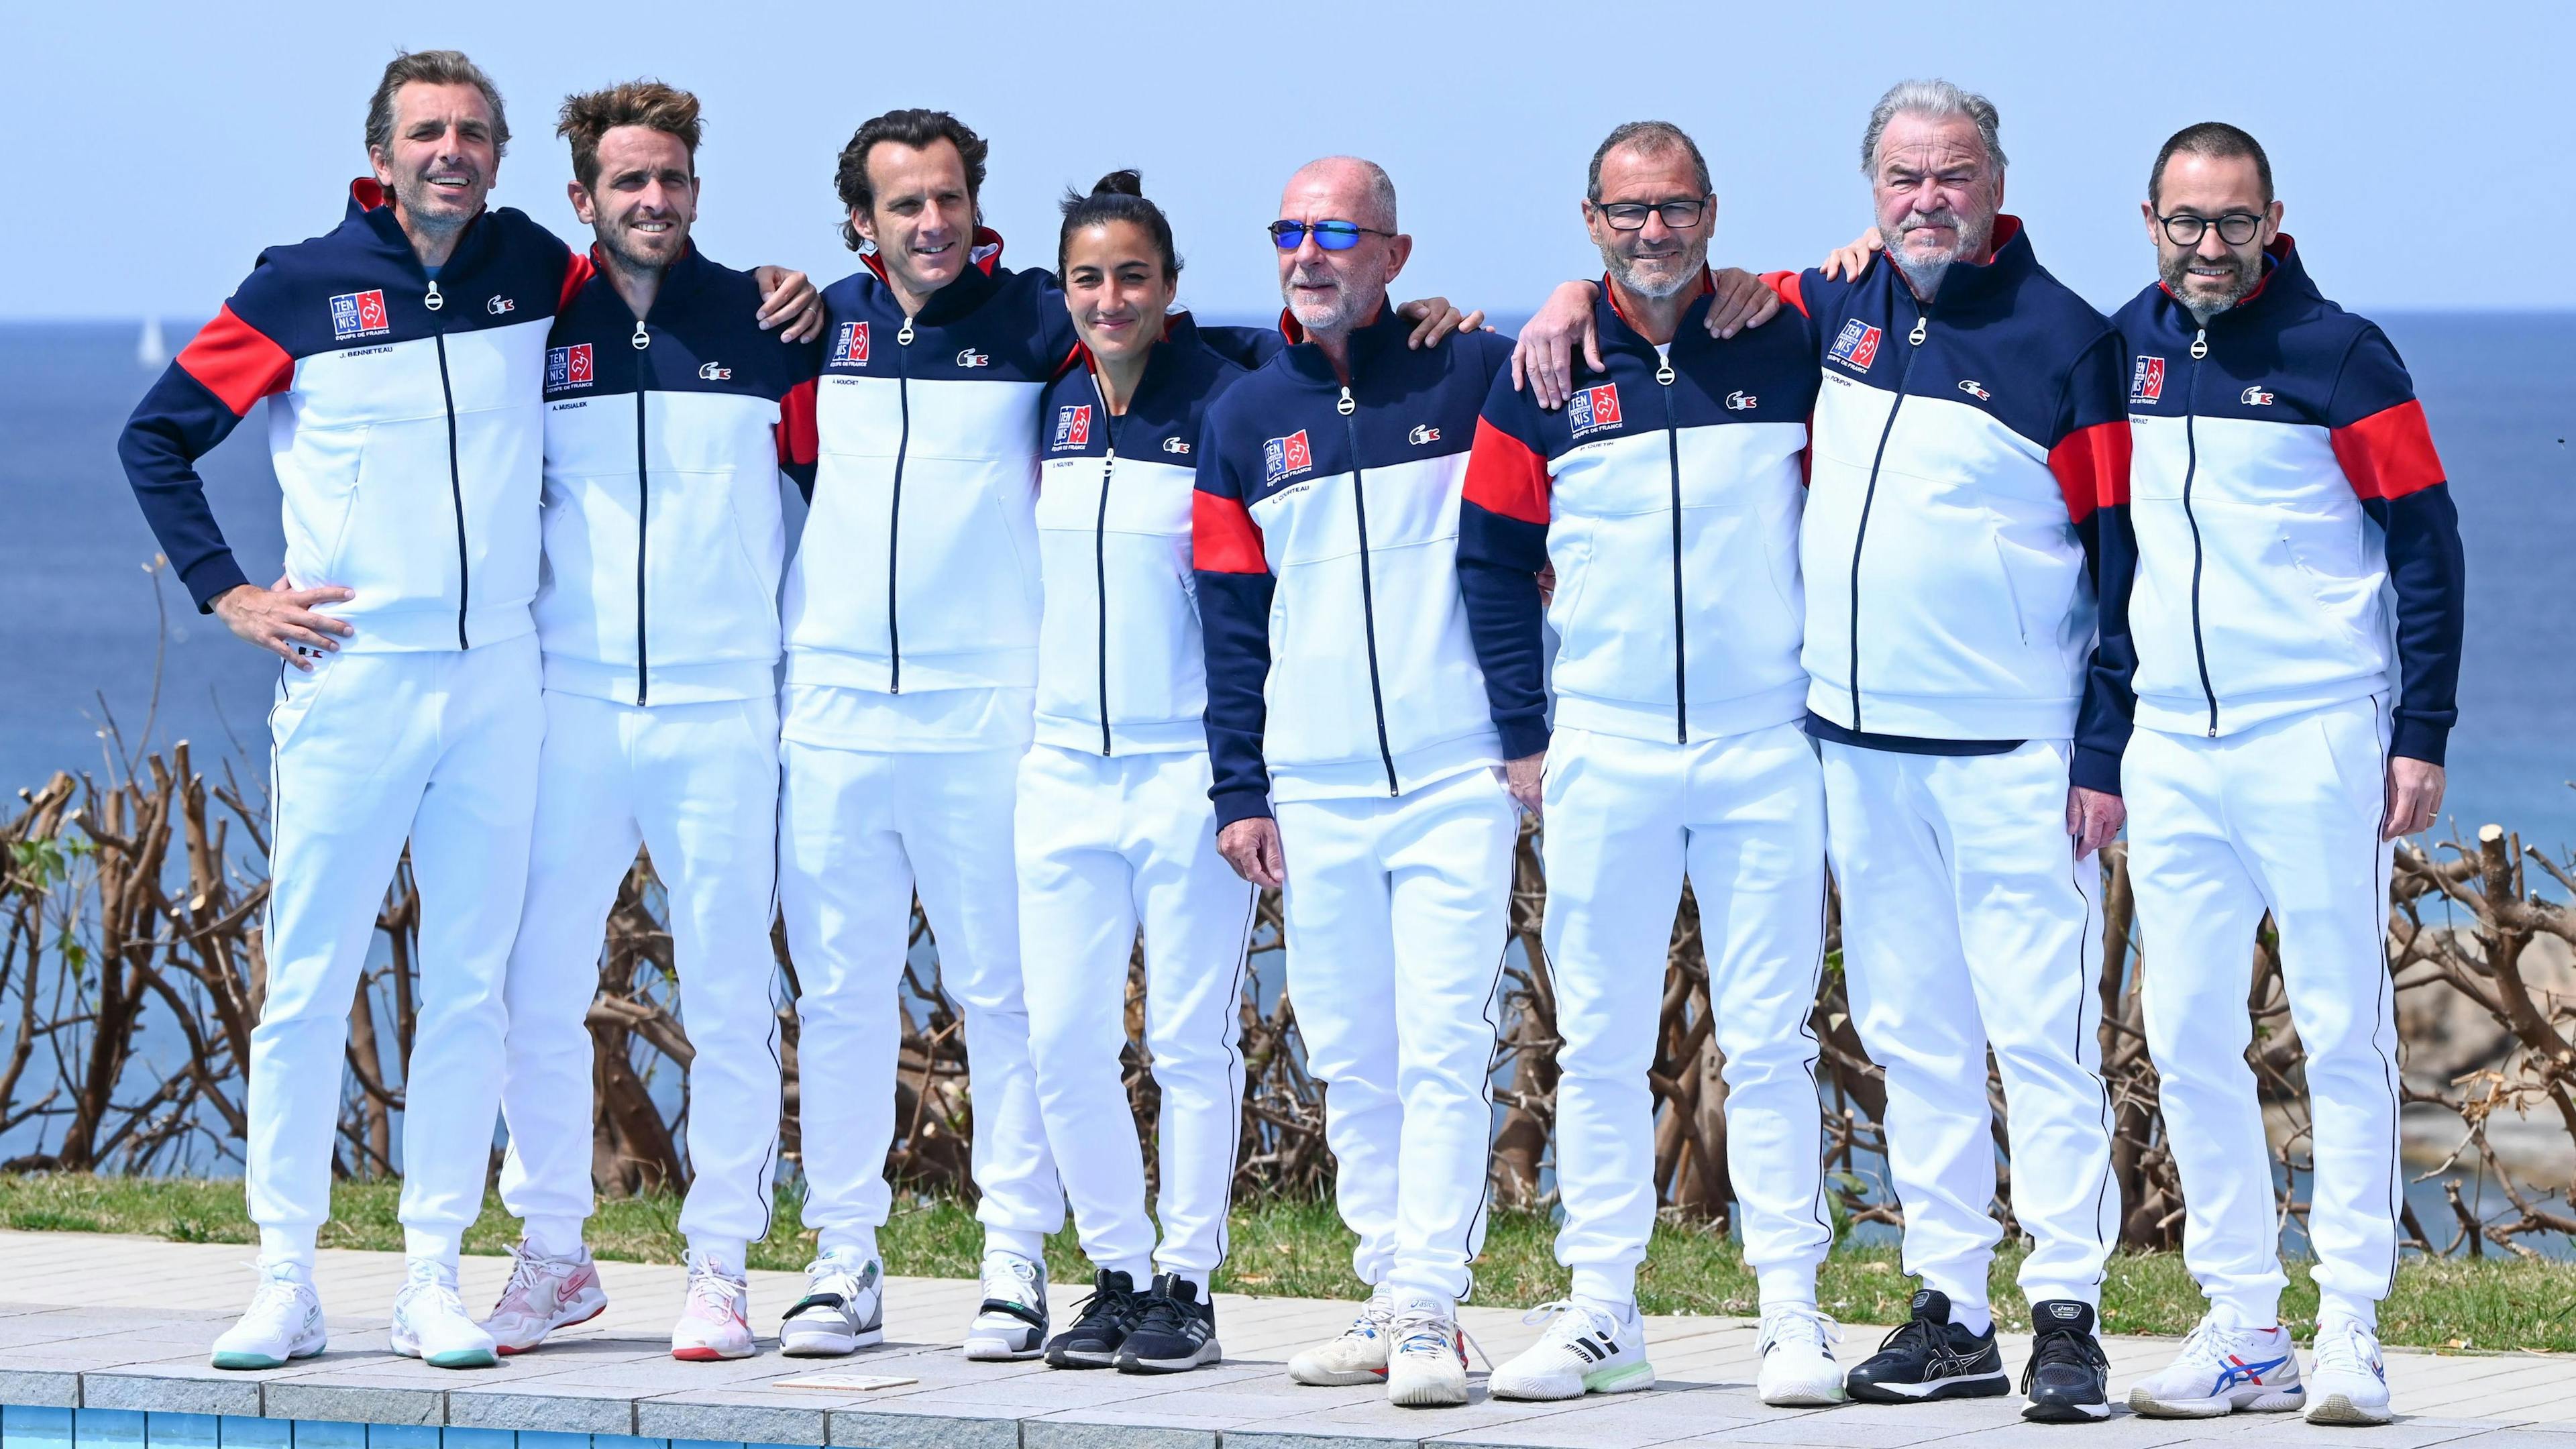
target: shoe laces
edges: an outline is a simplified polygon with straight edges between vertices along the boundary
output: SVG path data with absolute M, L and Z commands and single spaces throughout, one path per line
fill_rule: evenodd
M 535 1290 L 540 1279 L 547 1274 L 549 1265 L 554 1262 L 523 1240 L 512 1248 L 513 1267 L 498 1302 L 503 1306 L 516 1306 L 524 1310 L 533 1310 Z
M 690 1261 L 684 1311 L 695 1316 L 729 1320 L 737 1317 L 747 1282 L 729 1275 L 710 1259 L 701 1258 Z
M 2344 1321 L 2322 1329 L 2314 1340 L 2314 1352 L 2318 1368 L 2323 1371 L 2376 1376 L 2380 1373 L 2375 1334 L 2357 1322 Z
M 1040 1268 L 1016 1254 L 997 1252 L 987 1255 L 981 1267 L 980 1286 L 984 1297 L 1035 1305 Z
M 1837 1320 L 1802 1304 L 1775 1308 L 1762 1314 L 1757 1342 L 1758 1350 L 1767 1351 L 1773 1344 L 1786 1343 L 1825 1349 L 1842 1338 L 1842 1330 Z
M 2107 1357 L 2093 1334 L 2066 1327 L 2040 1328 L 2034 1333 L 2030 1369 L 2035 1373 L 2040 1367 L 2063 1364 L 2095 1368 L 2108 1368 Z
M 294 1308 L 305 1281 L 283 1266 L 273 1268 L 253 1261 L 250 1265 L 261 1274 L 244 1317 L 259 1315 L 264 1312 L 286 1313 Z
M 441 1265 L 417 1264 L 410 1269 L 408 1280 L 400 1296 L 404 1298 L 426 1297 L 433 1308 L 465 1316 L 465 1311 L 458 1289 L 454 1271 Z
M 1095 1280 L 1095 1288 L 1078 1306 L 1073 1327 L 1077 1330 L 1106 1323 L 1131 1330 L 1140 1323 L 1153 1304 L 1150 1299 L 1140 1309 L 1139 1300 L 1148 1297 L 1131 1290 L 1123 1291 Z
M 868 1259 L 854 1259 L 836 1254 L 825 1254 L 809 1262 L 805 1269 L 808 1291 L 824 1291 L 832 1278 L 847 1278 L 855 1285 L 859 1283 L 866 1271 Z
M 1193 1310 L 1170 1293 L 1150 1293 L 1139 1296 L 1141 1302 L 1132 1331 L 1138 1334 L 1151 1333 L 1176 1334 L 1184 1332 L 1193 1324 L 1201 1321 Z
M 1491 1360 L 1456 1320 L 1454 1314 L 1443 1314 L 1433 1310 L 1407 1309 L 1391 1314 L 1390 1335 L 1394 1342 L 1393 1353 L 1431 1353 L 1446 1356 L 1454 1353 L 1463 1365 L 1470 1349 L 1491 1373 L 1493 1366 Z
M 1521 1322 L 1526 1325 L 1549 1321 L 1549 1326 L 1542 1335 L 1542 1341 L 1560 1341 L 1581 1336 L 1584 1332 L 1597 1332 L 1606 1337 L 1616 1337 L 1619 1325 L 1613 1316 L 1599 1309 L 1568 1298 L 1541 1303 L 1522 1316 Z

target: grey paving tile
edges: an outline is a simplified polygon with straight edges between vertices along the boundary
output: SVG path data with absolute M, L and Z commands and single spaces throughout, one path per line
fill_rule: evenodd
M 0 1403 L 38 1408 L 74 1409 L 79 1403 L 80 1365 L 49 1366 L 29 1360 L 38 1356 L 12 1353 L 0 1359 Z M 12 1431 L 10 1435 L 13 1445 L 17 1435 Z
M 210 1368 L 201 1356 L 181 1361 L 165 1361 L 93 1370 L 82 1375 L 82 1402 L 85 1407 L 159 1411 L 197 1415 L 259 1416 L 262 1408 L 262 1384 L 256 1377 Z
M 1160 1423 L 1148 1412 L 1077 1419 L 1047 1417 L 1023 1421 L 1020 1426 L 1020 1449 L 1219 1449 L 1220 1432 L 1215 1426 Z
M 1020 1449 L 1022 1426 L 1018 1416 L 989 1412 L 948 1411 L 934 1406 L 911 1406 L 901 1399 L 859 1408 L 837 1408 L 829 1412 L 830 1444 L 835 1449 Z
M 523 1383 L 448 1390 L 445 1423 L 452 1427 L 512 1431 L 556 1431 L 595 1435 L 634 1435 L 637 1409 L 631 1395 L 579 1385 L 564 1385 L 549 1377 Z M 462 1449 L 443 1444 L 440 1449 Z
M 273 1381 L 263 1387 L 263 1413 L 269 1418 L 373 1424 L 443 1424 L 446 1393 L 405 1378 L 372 1374 L 352 1374 L 318 1382 L 303 1377 Z M 299 1442 L 297 1449 L 314 1449 Z
M 828 1442 L 827 1412 L 832 1402 L 828 1396 L 812 1394 L 797 1396 L 791 1391 L 738 1391 L 716 1388 L 635 1400 L 635 1426 L 630 1432 L 653 1438 L 715 1439 L 754 1443 L 818 1446 Z

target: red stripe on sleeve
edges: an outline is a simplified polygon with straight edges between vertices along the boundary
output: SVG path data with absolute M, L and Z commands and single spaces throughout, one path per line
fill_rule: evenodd
M 284 391 L 293 376 L 293 360 L 281 346 L 243 320 L 227 304 L 178 355 L 176 363 L 241 417 L 258 399 Z
M 1463 483 L 1464 498 L 1491 513 L 1543 527 L 1551 520 L 1550 477 L 1547 461 L 1518 437 L 1480 418 Z
M 2132 441 L 2126 419 L 2094 424 L 2068 434 L 2049 454 L 2049 464 L 2062 489 L 2071 522 L 2080 523 L 2101 506 L 2127 502 Z
M 1759 280 L 1786 304 L 1796 309 L 1804 316 L 1810 311 L 1802 297 L 1801 274 L 1795 271 L 1780 271 L 1760 274 Z
M 593 262 L 587 253 L 575 251 L 568 254 L 568 262 L 559 297 L 558 313 L 568 310 L 580 290 L 596 274 Z
M 816 380 L 808 378 L 795 384 L 780 400 L 781 420 L 776 429 L 779 460 L 783 464 L 812 464 L 818 457 L 818 434 L 816 422 Z
M 2420 402 L 2412 399 L 2331 431 L 2331 444 L 2353 490 L 2363 500 L 2394 500 L 2445 482 L 2445 473 L 2433 443 Z
M 1198 490 L 1193 496 L 1193 567 L 1213 573 L 1261 574 L 1269 571 L 1261 532 L 1241 501 Z

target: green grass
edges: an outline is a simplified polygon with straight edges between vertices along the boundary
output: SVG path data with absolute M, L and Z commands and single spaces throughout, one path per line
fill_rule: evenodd
M 2512 1259 L 2409 1261 L 2381 1312 L 2382 1337 L 2390 1344 L 2457 1350 L 2524 1349 L 2576 1352 L 2576 1265 Z M 0 1227 L 33 1231 L 130 1233 L 189 1242 L 255 1242 L 238 1181 L 0 1174 Z M 1228 1260 L 1217 1288 L 1269 1296 L 1356 1298 L 1360 1289 L 1349 1268 L 1353 1239 L 1326 1204 L 1292 1200 L 1245 1204 L 1233 1213 Z M 1756 1307 L 1755 1282 L 1734 1241 L 1723 1235 L 1659 1224 L 1638 1286 L 1641 1306 L 1653 1313 L 1750 1314 Z M 2190 1329 L 2204 1304 L 2177 1254 L 2115 1255 L 2103 1295 L 2103 1326 L 2111 1332 L 2178 1335 Z M 878 1242 L 890 1272 L 963 1278 L 976 1272 L 981 1233 L 969 1210 L 952 1200 L 912 1196 L 899 1200 Z M 1527 1305 L 1564 1294 L 1567 1276 L 1551 1257 L 1554 1228 L 1542 1213 L 1497 1211 L 1477 1267 L 1480 1302 Z M 1890 1323 L 1902 1319 L 1914 1282 L 1902 1274 L 1894 1247 L 1844 1245 L 1829 1258 L 1819 1280 L 1820 1303 L 1847 1323 Z M 589 1227 L 593 1252 L 606 1260 L 679 1262 L 678 1199 L 659 1196 L 602 1201 Z M 399 1250 L 398 1183 L 359 1182 L 334 1185 L 333 1218 L 320 1235 L 325 1247 Z M 800 1269 L 813 1251 L 794 1189 L 782 1189 L 772 1234 L 750 1250 L 755 1268 Z M 492 1198 L 465 1240 L 468 1253 L 504 1254 L 516 1237 L 515 1223 Z M 2027 1327 L 2013 1279 L 2023 1253 L 2007 1246 L 1993 1266 L 1992 1298 L 2010 1328 Z M 2304 1262 L 2293 1262 L 2282 1315 L 2297 1328 L 2313 1317 L 2318 1298 Z M 1070 1229 L 1049 1239 L 1048 1262 L 1059 1282 L 1089 1276 Z

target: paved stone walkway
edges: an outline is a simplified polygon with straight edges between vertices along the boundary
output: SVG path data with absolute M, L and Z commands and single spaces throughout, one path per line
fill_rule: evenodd
M 1752 1394 L 1754 1323 L 1740 1318 L 1654 1318 L 1648 1325 L 1659 1390 L 1559 1406 L 1487 1400 L 1452 1410 L 1398 1411 L 1375 1389 L 1311 1389 L 1289 1384 L 1280 1361 L 1348 1321 L 1345 1303 L 1219 1295 L 1223 1366 L 1154 1378 L 965 1362 L 954 1347 L 977 1297 L 971 1281 L 896 1278 L 889 1282 L 887 1325 L 905 1341 L 834 1363 L 764 1355 L 728 1364 L 679 1364 L 665 1350 L 685 1275 L 676 1267 L 602 1263 L 610 1311 L 538 1352 L 484 1371 L 438 1371 L 386 1351 L 384 1315 L 404 1272 L 399 1254 L 325 1251 L 317 1273 L 334 1333 L 329 1353 L 273 1372 L 223 1373 L 205 1366 L 206 1346 L 249 1296 L 248 1248 L 97 1235 L 0 1232 L 0 1435 L 7 1449 L 683 1449 L 770 1444 L 898 1449 L 1380 1449 L 1409 1444 L 1506 1449 L 1646 1449 L 1650 1446 L 1762 1444 L 1861 1449 L 2079 1442 L 2090 1449 L 2199 1444 L 2576 1449 L 2576 1356 L 2390 1354 L 2400 1422 L 2380 1429 L 2319 1429 L 2287 1416 L 2245 1416 L 2193 1423 L 2139 1419 L 2119 1410 L 2101 1426 L 2042 1426 L 2021 1422 L 2016 1398 L 1894 1408 L 1769 1409 Z M 1468 1307 L 1461 1319 L 1485 1353 L 1500 1361 L 1537 1336 L 1511 1309 Z M 2116 1393 L 2172 1351 L 2165 1340 L 2108 1339 Z M 753 1321 L 766 1327 L 802 1290 L 797 1274 L 752 1274 Z M 469 1306 L 488 1305 L 506 1277 L 507 1259 L 466 1258 L 462 1289 Z M 822 1372 L 909 1380 L 875 1389 L 796 1389 L 778 1383 Z M 1853 1327 L 1844 1356 L 1857 1359 L 1883 1329 Z M 1057 1312 L 1069 1313 L 1080 1286 L 1056 1289 Z M 2007 1342 L 2006 1361 L 2018 1371 L 2026 1345 Z

